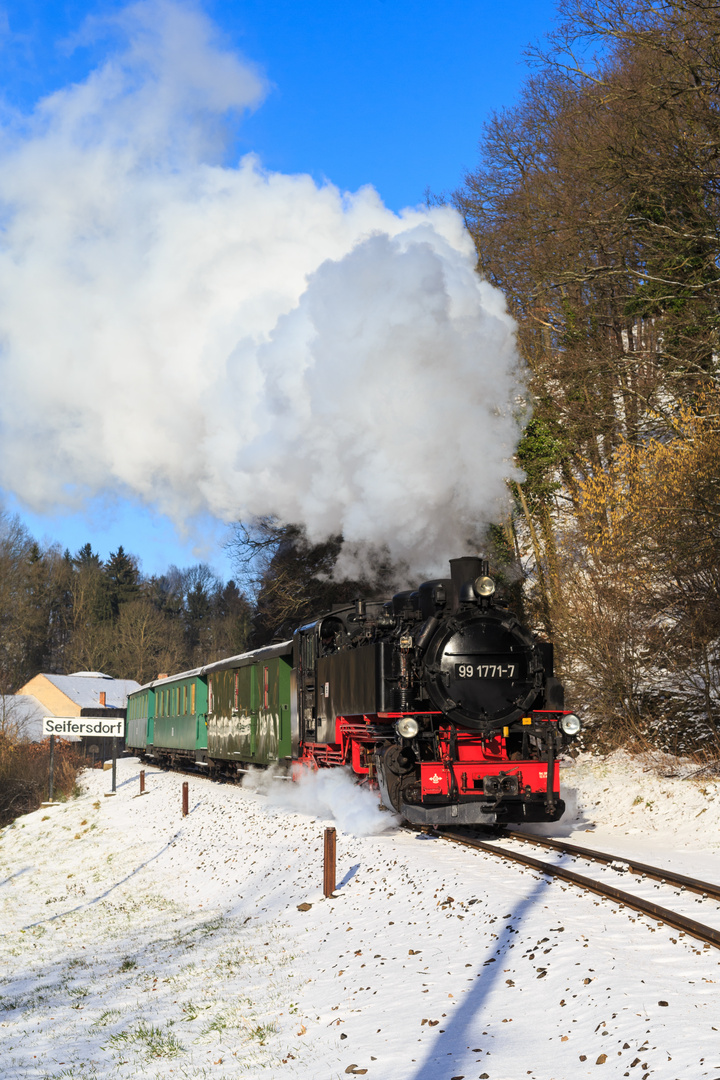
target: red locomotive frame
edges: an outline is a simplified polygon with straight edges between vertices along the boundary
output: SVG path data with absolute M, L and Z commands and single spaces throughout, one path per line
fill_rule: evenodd
M 554 802 L 559 802 L 560 782 L 559 762 L 510 756 L 508 745 L 508 729 L 488 735 L 453 731 L 451 726 L 440 723 L 438 730 L 438 755 L 433 759 L 419 763 L 422 801 L 429 797 L 444 796 L 450 800 L 456 792 L 461 795 L 483 789 L 487 777 L 495 777 L 500 782 L 511 776 L 516 779 L 519 791 L 526 797 L 547 797 L 550 793 Z M 395 721 L 415 713 L 384 712 L 379 714 L 336 717 L 336 742 L 332 744 L 309 742 L 303 743 L 297 766 L 317 769 L 347 765 L 359 777 L 365 777 L 371 787 L 378 788 L 374 760 L 379 745 L 392 736 Z M 570 713 L 566 710 L 534 710 L 523 721 L 529 728 L 538 723 L 557 721 Z M 441 716 L 439 711 L 424 715 Z

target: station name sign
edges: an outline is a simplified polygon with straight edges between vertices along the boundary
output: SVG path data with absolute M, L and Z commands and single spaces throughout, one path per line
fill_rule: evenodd
M 125 720 L 121 717 L 44 717 L 42 723 L 42 736 L 56 735 L 124 737 L 125 731 Z

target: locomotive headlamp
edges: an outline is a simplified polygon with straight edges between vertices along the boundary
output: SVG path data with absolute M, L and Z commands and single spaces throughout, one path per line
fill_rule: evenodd
M 419 726 L 417 720 L 413 717 L 407 716 L 398 721 L 396 725 L 396 732 L 403 738 L 414 738 L 417 734 L 419 730 Z
M 495 591 L 495 582 L 488 576 L 481 576 L 475 579 L 473 586 L 476 595 L 483 597 L 489 597 L 493 595 Z
M 581 728 L 581 724 L 580 720 L 576 715 L 571 713 L 562 717 L 560 721 L 560 725 L 564 733 L 568 735 L 574 735 L 578 734 Z

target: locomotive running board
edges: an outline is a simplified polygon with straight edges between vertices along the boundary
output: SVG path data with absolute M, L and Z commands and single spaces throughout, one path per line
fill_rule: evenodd
M 494 825 L 497 821 L 497 815 L 494 810 L 484 811 L 483 804 L 476 802 L 452 804 L 448 806 L 428 808 L 412 805 L 403 802 L 399 812 L 409 823 L 424 825 Z

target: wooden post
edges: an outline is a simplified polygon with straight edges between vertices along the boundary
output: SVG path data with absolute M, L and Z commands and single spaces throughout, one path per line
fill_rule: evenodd
M 189 786 L 187 781 L 182 783 L 182 812 L 183 816 L 187 816 L 189 811 Z
M 50 734 L 49 761 L 49 774 L 48 797 L 49 801 L 52 802 L 54 793 L 54 750 L 55 734 Z
M 335 890 L 336 882 L 336 829 L 331 827 L 325 829 L 324 840 L 324 854 L 323 891 L 326 898 L 332 896 Z
M 140 794 L 143 794 L 145 791 L 145 770 L 140 770 Z

